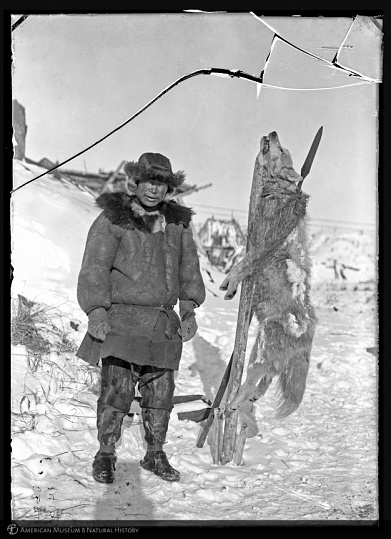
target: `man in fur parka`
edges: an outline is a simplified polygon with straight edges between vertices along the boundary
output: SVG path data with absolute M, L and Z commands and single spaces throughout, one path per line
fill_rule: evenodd
M 147 153 L 141 156 L 138 162 L 127 162 L 125 172 L 135 185 L 135 195 L 130 195 L 124 192 L 106 193 L 99 196 L 96 202 L 103 211 L 92 225 L 88 235 L 77 288 L 78 303 L 88 316 L 88 331 L 77 353 L 80 358 L 96 366 L 102 360 L 101 391 L 97 408 L 97 423 L 100 448 L 93 461 L 93 476 L 96 481 L 109 484 L 114 481 L 116 455 L 115 444 L 120 438 L 122 421 L 129 410 L 135 395 L 136 383 L 141 396 L 141 408 L 147 451 L 140 465 L 167 481 L 179 481 L 180 473 L 171 466 L 163 449 L 171 411 L 173 407 L 174 373 L 179 367 L 183 343 L 191 339 L 196 333 L 195 309 L 205 301 L 205 289 L 200 271 L 199 261 L 190 226 L 193 211 L 169 200 L 168 195 L 184 181 L 183 171 L 173 173 L 170 162 L 163 154 Z M 179 317 L 173 309 L 179 299 Z

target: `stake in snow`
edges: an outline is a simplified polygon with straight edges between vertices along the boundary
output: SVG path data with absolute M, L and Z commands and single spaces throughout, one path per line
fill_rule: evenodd
M 306 207 L 309 196 L 300 190 L 303 177 L 294 171 L 289 151 L 282 147 L 275 131 L 261 138 L 260 151 L 255 163 L 254 182 L 258 182 L 257 189 L 252 189 L 256 199 L 250 201 L 253 209 L 252 217 L 249 221 L 247 252 L 243 260 L 234 267 L 219 288 L 226 291 L 225 299 L 233 298 L 241 281 L 248 278 L 252 281 L 251 315 L 255 314 L 259 324 L 259 330 L 250 356 L 246 380 L 229 404 L 229 410 L 236 410 L 247 401 L 255 401 L 265 394 L 274 376 L 279 376 L 279 402 L 276 417 L 283 418 L 295 411 L 301 403 L 305 389 L 316 319 L 310 300 L 310 271 L 309 244 L 306 232 Z

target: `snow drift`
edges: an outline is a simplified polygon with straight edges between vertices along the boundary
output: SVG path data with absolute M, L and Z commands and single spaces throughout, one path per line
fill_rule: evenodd
M 91 476 L 91 464 L 98 445 L 96 438 L 96 402 L 99 389 L 99 372 L 75 357 L 74 352 L 86 331 L 87 319 L 76 302 L 76 284 L 88 229 L 99 212 L 91 195 L 68 183 L 46 176 L 14 193 L 12 200 L 12 262 L 14 270 L 12 288 L 13 313 L 16 317 L 20 295 L 29 302 L 26 306 L 48 345 L 48 351 L 34 360 L 25 345 L 17 344 L 12 347 L 12 519 L 23 521 L 117 521 L 139 523 L 154 521 L 171 521 L 366 520 L 377 519 L 377 355 L 376 280 L 373 241 L 368 241 L 366 252 L 358 234 L 328 241 L 319 236 L 313 244 L 314 264 L 313 300 L 319 321 L 314 343 L 306 391 L 300 410 L 281 421 L 272 420 L 274 403 L 273 388 L 254 407 L 246 421 L 251 421 L 251 436 L 246 443 L 243 466 L 211 464 L 211 434 L 202 449 L 195 448 L 201 425 L 188 420 L 180 421 L 177 414 L 189 405 L 174 408 L 168 432 L 166 451 L 173 466 L 182 472 L 180 483 L 167 483 L 140 468 L 139 463 L 146 449 L 136 403 L 132 409 L 134 415 L 125 421 L 118 453 L 117 480 L 111 485 L 96 484 Z M 176 378 L 176 395 L 202 394 L 211 400 L 215 396 L 234 345 L 238 299 L 226 303 L 219 286 L 225 277 L 201 257 L 202 271 L 207 290 L 207 301 L 197 312 L 198 335 L 185 346 L 180 368 Z M 335 258 L 335 249 L 344 254 L 343 263 L 362 267 L 363 273 L 351 270 L 355 277 L 342 282 L 334 279 L 333 270 L 325 267 Z M 39 167 L 15 161 L 14 178 L 17 187 L 42 172 Z M 255 335 L 254 328 L 250 328 L 249 350 Z

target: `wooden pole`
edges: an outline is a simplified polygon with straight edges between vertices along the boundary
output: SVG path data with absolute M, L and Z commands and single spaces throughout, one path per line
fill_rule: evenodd
M 227 390 L 227 401 L 225 411 L 225 423 L 222 454 L 222 464 L 226 464 L 232 460 L 235 446 L 237 423 L 238 410 L 234 411 L 230 409 L 229 404 L 233 399 L 240 387 L 242 377 L 245 358 L 248 332 L 251 319 L 251 311 L 252 289 L 253 281 L 250 277 L 247 282 L 243 282 L 242 287 L 238 317 L 237 328 L 233 358 L 233 364 L 230 378 Z
M 14 141 L 15 141 L 14 148 L 14 158 L 18 160 L 23 160 L 25 157 L 26 135 L 27 131 L 25 109 L 15 98 L 12 102 L 12 118 Z
M 193 237 L 194 240 L 198 251 L 202 253 L 203 255 L 207 256 L 206 252 L 199 237 L 195 227 L 193 221 L 190 221 L 190 227 L 192 231 Z M 176 197 L 180 205 L 184 205 L 183 202 L 183 198 L 187 192 L 186 193 L 182 193 L 180 194 Z
M 238 437 L 238 441 L 235 448 L 233 459 L 234 464 L 240 466 L 242 462 L 242 457 L 245 445 L 247 434 L 248 428 L 247 424 L 243 423 L 241 427 L 241 429 L 240 433 Z
M 111 192 L 111 187 L 120 171 L 125 162 L 126 161 L 121 161 L 117 168 L 116 169 L 105 183 L 101 191 L 101 195 L 102 194 L 106 192 Z
M 223 442 L 224 422 L 224 409 L 219 409 L 218 417 L 219 439 L 219 455 L 218 453 L 219 458 L 219 462 L 221 465 L 222 450 L 223 446 Z
M 236 435 L 238 410 L 234 411 L 230 409 L 230 404 L 240 388 L 246 352 L 248 332 L 251 321 L 252 315 L 253 277 L 251 276 L 243 280 L 241 287 L 241 293 L 238 312 L 238 316 L 231 372 L 227 390 L 227 396 L 225 412 L 225 425 L 221 463 L 225 464 L 232 461 L 234 451 Z M 259 160 L 263 161 L 260 153 L 255 162 L 249 208 L 248 226 L 247 253 L 250 248 L 250 242 L 256 211 L 257 203 L 263 188 L 263 180 L 262 176 L 263 168 Z
M 220 460 L 220 450 L 219 452 L 220 444 L 220 438 L 219 417 L 220 411 L 217 407 L 213 411 L 214 420 L 213 435 L 212 452 L 212 456 L 213 464 L 219 464 Z
M 201 432 L 198 440 L 196 446 L 198 448 L 202 448 L 204 444 L 214 419 L 214 409 L 219 406 L 224 395 L 228 382 L 231 370 L 233 356 L 232 354 L 230 360 L 227 366 L 217 393 L 213 402 L 212 407 L 207 420 Z
M 191 187 L 185 191 L 180 192 L 177 196 L 178 198 L 181 197 L 187 196 L 193 193 L 209 187 L 213 185 L 212 183 L 208 183 L 210 184 L 206 184 L 199 186 L 195 185 Z

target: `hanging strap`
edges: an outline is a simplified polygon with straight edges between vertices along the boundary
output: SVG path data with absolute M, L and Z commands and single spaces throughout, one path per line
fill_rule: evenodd
M 151 375 L 147 380 L 142 383 L 141 384 L 140 376 L 138 376 L 139 380 L 139 389 L 158 379 L 170 369 L 166 368 L 161 371 L 157 373 L 146 373 Z

